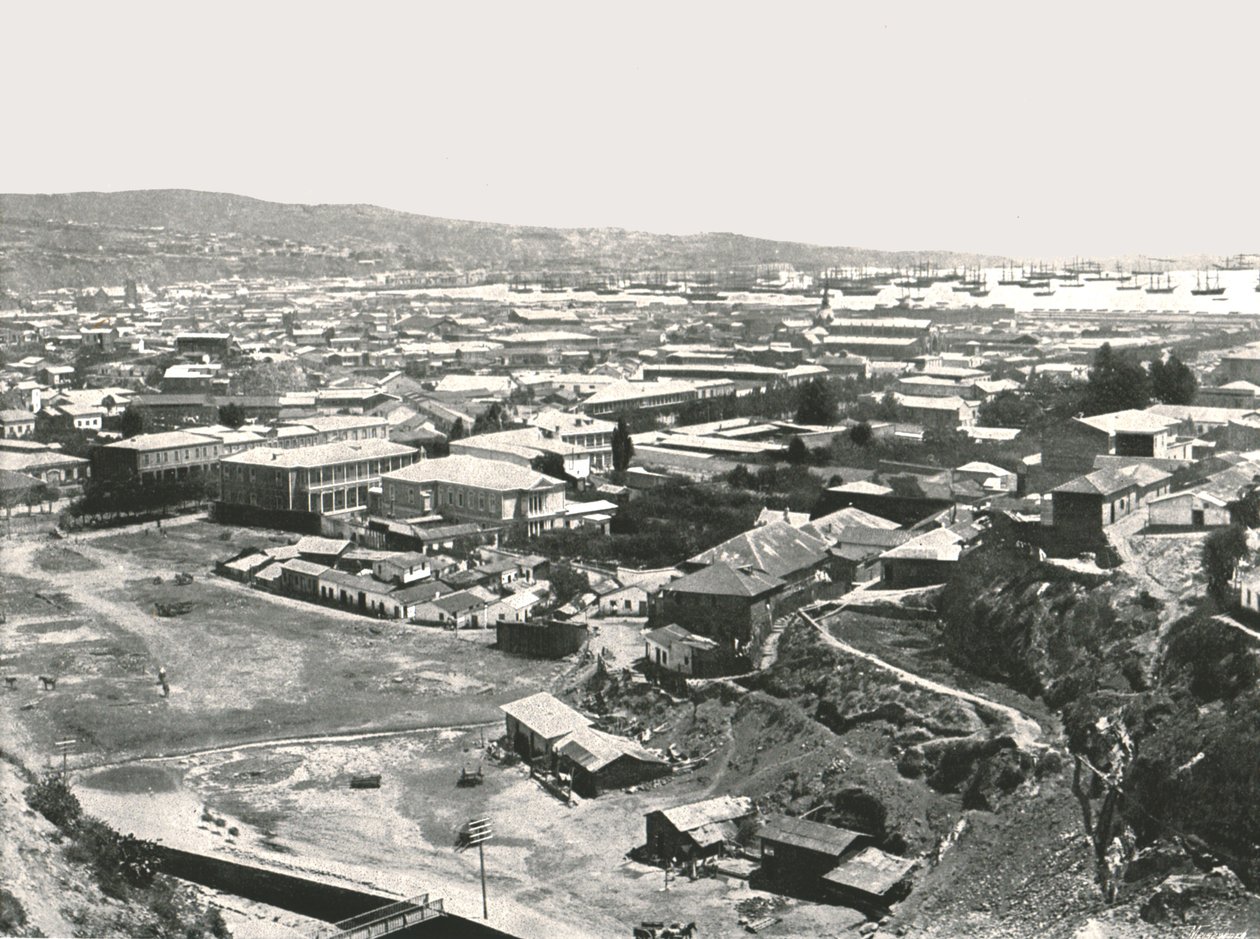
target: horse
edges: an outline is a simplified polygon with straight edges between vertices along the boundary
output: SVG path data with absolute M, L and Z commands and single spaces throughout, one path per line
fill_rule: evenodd
M 42 684 L 42 690 L 47 691 L 56 689 L 57 678 L 42 675 L 37 678 Z

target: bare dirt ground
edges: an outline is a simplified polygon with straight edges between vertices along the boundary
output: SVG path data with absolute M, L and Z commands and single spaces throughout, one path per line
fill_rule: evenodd
M 214 559 L 278 536 L 187 520 L 157 528 L 97 533 L 64 541 L 14 538 L 0 555 L 0 583 L 7 620 L 0 628 L 0 669 L 17 680 L 3 700 L 2 739 L 34 767 L 49 763 L 54 739 L 78 739 L 71 764 L 85 807 L 124 830 L 197 850 L 216 851 L 320 872 L 405 895 L 428 889 L 462 914 L 480 914 L 475 858 L 452 850 L 455 829 L 473 815 L 490 815 L 498 829 L 487 858 L 493 917 L 527 935 L 625 935 L 641 919 L 697 921 L 704 936 L 738 932 L 736 902 L 754 895 L 741 880 L 681 878 L 664 891 L 663 873 L 625 858 L 644 838 L 643 813 L 725 790 L 725 764 L 636 793 L 615 793 L 567 807 L 548 794 L 519 767 L 501 767 L 482 758 L 481 742 L 502 732 L 498 703 L 558 685 L 572 663 L 540 662 L 497 653 L 488 632 L 452 633 L 379 621 L 266 594 L 207 574 Z M 840 935 L 863 918 L 851 911 L 793 901 L 770 935 Z M 597 620 L 614 666 L 629 665 L 640 652 L 642 620 Z M 470 790 L 455 785 L 461 766 L 483 762 L 486 783 Z M 360 771 L 383 774 L 381 790 L 349 790 L 349 776 Z M 190 604 L 181 616 L 158 616 L 157 604 Z M 158 666 L 166 667 L 172 694 L 164 699 L 156 679 Z M 194 574 L 194 584 L 177 587 L 171 579 L 180 570 Z M 56 691 L 38 690 L 42 673 L 58 677 Z

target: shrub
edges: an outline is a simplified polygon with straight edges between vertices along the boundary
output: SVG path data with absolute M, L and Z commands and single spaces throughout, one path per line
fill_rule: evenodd
M 25 794 L 28 804 L 61 830 L 68 832 L 78 824 L 82 816 L 82 808 L 76 796 L 62 777 L 54 773 L 49 773 L 42 779 L 27 787 Z
M 0 934 L 7 935 L 31 935 L 27 927 L 27 914 L 21 902 L 7 889 L 0 887 Z

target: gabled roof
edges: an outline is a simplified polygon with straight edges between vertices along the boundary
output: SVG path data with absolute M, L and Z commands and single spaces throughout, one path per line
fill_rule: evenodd
M 448 457 L 422 461 L 394 472 L 383 474 L 384 479 L 405 482 L 428 482 L 437 481 L 463 484 L 472 487 L 503 492 L 535 489 L 544 490 L 565 486 L 562 481 L 516 464 L 466 455 L 453 455 Z
M 685 644 L 694 648 L 704 650 L 717 649 L 717 644 L 714 640 L 691 632 L 683 627 L 676 624 L 668 624 L 668 625 L 647 631 L 643 634 L 646 639 L 659 645 L 666 645 L 672 642 Z
M 499 706 L 502 711 L 545 739 L 559 738 L 581 727 L 590 726 L 590 720 L 546 691 L 537 693 Z
M 596 772 L 625 755 L 641 762 L 664 764 L 664 759 L 644 749 L 631 740 L 602 732 L 588 726 L 581 726 L 572 730 L 559 741 L 555 749 L 559 754 L 572 760 L 589 772 Z
M 770 578 L 758 572 L 737 570 L 724 562 L 716 562 L 702 569 L 666 584 L 663 589 L 669 592 L 745 597 L 751 598 L 779 589 L 783 583 L 776 578 Z
M 805 819 L 782 816 L 771 819 L 759 834 L 763 841 L 769 840 L 832 856 L 838 857 L 851 847 L 855 841 L 866 836 L 857 832 Z
M 721 796 L 716 798 L 660 810 L 665 819 L 679 832 L 689 832 L 708 825 L 744 818 L 756 812 L 751 797 Z
M 829 543 L 811 531 L 797 528 L 781 518 L 740 534 L 690 559 L 687 563 L 709 565 L 721 562 L 738 569 L 759 571 L 771 577 L 782 578 L 812 567 L 825 560 Z
M 1075 493 L 1105 496 L 1121 492 L 1129 488 L 1149 486 L 1171 478 L 1171 474 L 1144 463 L 1136 463 L 1120 466 L 1107 466 L 1091 473 L 1068 481 L 1052 490 L 1051 493 Z
M 1180 423 L 1179 419 L 1144 410 L 1130 409 L 1121 411 L 1087 417 L 1075 418 L 1080 423 L 1109 434 L 1117 433 L 1140 434 L 1153 434 L 1166 431 Z

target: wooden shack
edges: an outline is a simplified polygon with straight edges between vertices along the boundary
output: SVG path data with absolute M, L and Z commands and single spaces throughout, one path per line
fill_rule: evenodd
M 761 870 L 770 880 L 784 884 L 817 888 L 819 879 L 837 866 L 844 855 L 869 844 L 870 837 L 860 833 L 805 819 L 781 816 L 770 820 L 760 833 L 761 853 Z
M 756 810 L 752 800 L 746 797 L 723 796 L 703 801 L 651 812 L 645 818 L 648 854 L 663 860 L 690 860 L 722 854 L 727 843 L 736 841 L 740 823 L 754 815 Z

